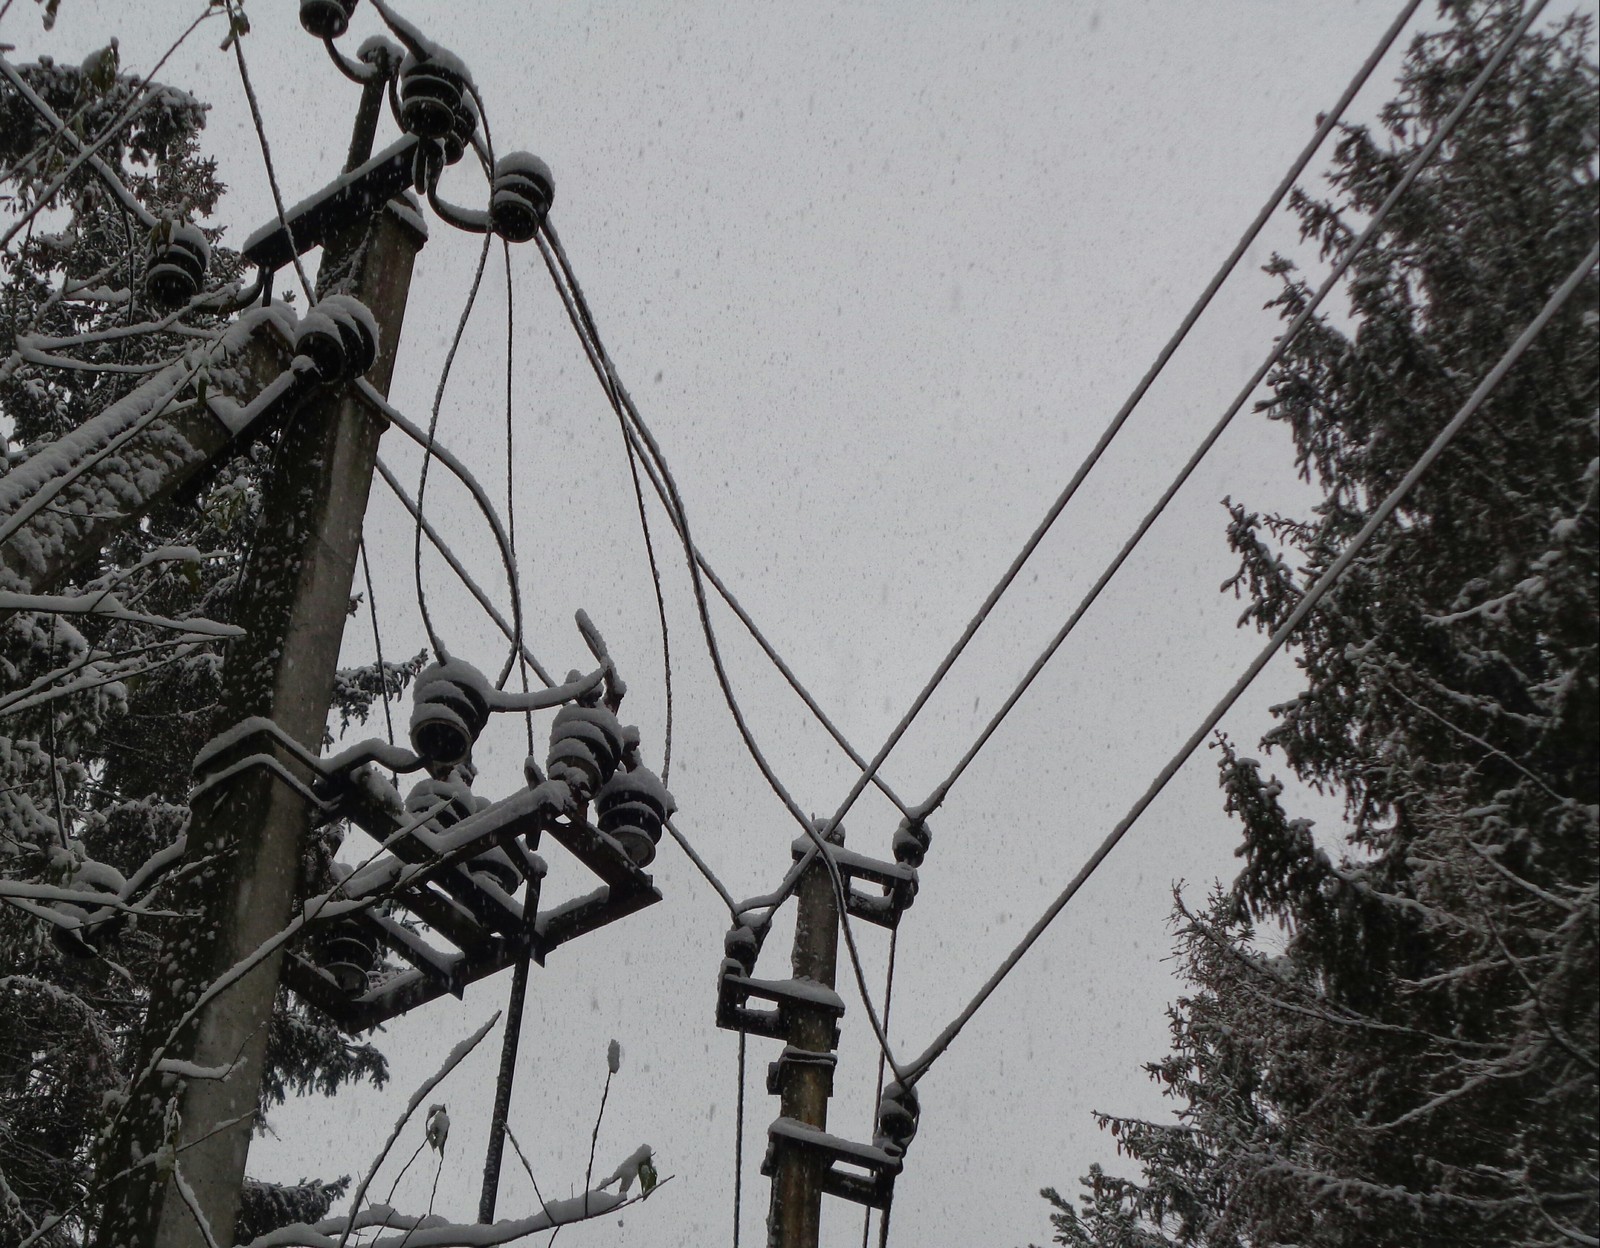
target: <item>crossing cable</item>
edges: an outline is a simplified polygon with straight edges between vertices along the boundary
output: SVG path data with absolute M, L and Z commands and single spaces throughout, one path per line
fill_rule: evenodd
M 1134 550 L 1272 368 L 1276 366 L 1334 287 L 1382 226 L 1388 214 L 1440 148 L 1471 104 L 1544 6 L 1547 0 L 1534 0 L 1521 21 L 1497 50 L 1371 217 L 1361 235 L 1344 252 L 1309 302 L 1296 316 L 1269 353 L 1118 552 L 947 777 L 933 791 L 925 805 L 936 808 L 996 730 Z
M 629 445 L 640 460 L 685 549 L 692 555 L 694 562 L 809 709 L 851 760 L 864 769 L 868 766 L 864 758 L 852 746 L 755 623 L 678 522 L 668 490 L 652 462 L 650 453 L 638 433 L 623 421 Z M 622 402 L 612 377 L 608 375 L 609 360 L 602 361 L 602 349 L 578 287 L 576 299 L 564 283 L 568 277 L 575 282 L 563 251 L 559 253 L 559 263 L 540 239 L 541 251 L 569 318 L 591 366 L 615 410 Z M 872 782 L 909 819 L 913 812 L 875 772 Z
M 547 217 L 536 239 L 576 328 L 581 320 L 593 334 L 594 366 L 605 373 L 601 380 L 613 402 L 620 405 L 660 474 L 685 552 L 699 619 L 718 684 L 741 739 L 767 783 L 813 844 L 804 861 L 821 854 L 839 907 L 839 916 L 852 970 L 871 1028 L 890 1066 L 899 1078 L 900 1070 L 867 989 L 864 969 L 848 913 L 846 887 L 834 857 L 828 852 L 819 824 L 807 817 L 772 768 L 750 730 L 722 660 L 699 567 L 693 555 L 693 544 L 683 503 L 674 477 L 656 440 L 622 384 L 598 336 L 581 290 L 551 222 Z
M 4 250 L 23 227 L 28 225 L 75 173 L 86 163 L 91 160 L 147 107 L 156 99 L 154 77 L 197 28 L 218 11 L 214 6 L 209 5 L 180 35 L 155 64 L 145 78 L 142 86 L 129 103 L 107 126 L 101 136 L 77 155 L 36 200 L 33 206 L 23 213 L 0 237 L 0 251 Z
M 1562 283 L 1395 487 L 1377 506 L 1368 520 L 1298 602 L 1261 651 L 1158 774 L 1152 784 L 1098 846 L 1078 872 L 958 1015 L 907 1068 L 912 1084 L 920 1080 L 1091 875 L 1225 715 L 1269 661 L 1351 565 L 1358 553 L 1496 388 L 1537 337 L 1600 262 L 1600 247 L 1597 243 Z
M 840 822 L 910 726 L 1083 482 L 1215 295 L 1339 120 L 1342 114 L 1418 6 L 1419 0 L 1410 0 L 1331 110 L 1324 116 L 1315 133 L 1172 336 L 1045 515 L 892 732 L 828 824 L 829 830 Z M 919 808 L 924 815 L 938 804 L 930 801 Z M 1537 0 L 1536 8 L 1542 8 L 1546 0 Z
M 358 547 L 367 595 L 368 610 L 371 621 L 382 696 L 387 742 L 391 747 L 395 744 L 394 729 L 387 682 L 387 669 L 383 656 L 380 629 L 372 576 L 364 535 L 358 542 Z

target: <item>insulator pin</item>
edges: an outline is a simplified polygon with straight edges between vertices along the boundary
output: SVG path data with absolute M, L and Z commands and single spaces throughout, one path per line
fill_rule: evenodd
M 636 865 L 643 867 L 653 860 L 665 820 L 676 807 L 669 792 L 654 773 L 642 767 L 635 767 L 632 771 L 615 773 L 596 797 L 599 829 L 618 842 Z
M 210 244 L 199 227 L 189 223 L 168 223 L 159 228 L 152 242 L 145 277 L 145 292 L 148 299 L 157 306 L 171 309 L 180 307 L 196 296 L 201 289 L 210 259 Z
M 580 704 L 568 704 L 557 712 L 552 725 L 551 744 L 546 769 L 549 778 L 567 783 L 582 802 L 598 793 L 615 771 L 623 753 L 625 742 L 624 730 L 614 713 L 602 706 L 587 707 Z
M 488 682 L 482 674 L 461 660 L 450 659 L 426 668 L 417 680 L 409 732 L 412 749 L 432 768 L 449 768 L 465 762 L 488 720 Z
M 904 1086 L 897 1081 L 892 1081 L 885 1088 L 878 1108 L 876 1145 L 892 1155 L 903 1156 L 916 1133 L 920 1117 L 920 1103 L 914 1088 Z
M 892 839 L 892 850 L 895 860 L 901 864 L 913 868 L 921 867 L 931 841 L 931 832 L 924 821 L 907 817 L 902 820 Z
M 478 125 L 478 113 L 468 89 L 469 80 L 464 66 L 449 54 L 440 52 L 421 60 L 409 53 L 400 67 L 400 125 L 406 132 L 439 144 L 445 163 L 452 164 L 461 158 Z
M 300 321 L 296 331 L 295 352 L 311 361 L 319 379 L 328 385 L 364 375 L 375 361 L 378 347 L 378 330 L 371 312 L 359 301 L 347 295 L 331 295 L 320 301 Z
M 304 30 L 320 39 L 335 39 L 346 33 L 351 16 L 359 0 L 300 0 L 300 21 Z
M 724 940 L 725 956 L 737 964 L 742 974 L 748 976 L 752 975 L 760 951 L 761 941 L 754 929 L 745 923 L 731 927 Z
M 495 233 L 510 242 L 524 242 L 533 238 L 544 221 L 553 201 L 553 178 L 546 163 L 530 153 L 518 151 L 507 154 L 495 162 L 489 215 L 490 227 Z
M 368 974 L 377 963 L 377 942 L 358 920 L 347 919 L 336 922 L 322 942 L 321 968 L 333 978 L 340 991 L 348 995 L 356 995 L 366 990 Z

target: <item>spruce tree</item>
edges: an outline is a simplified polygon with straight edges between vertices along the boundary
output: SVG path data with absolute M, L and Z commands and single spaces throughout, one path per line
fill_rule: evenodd
M 1597 810 L 1597 332 L 1594 273 L 1293 640 L 1304 684 L 1262 743 L 1301 783 L 1343 796 L 1347 826 L 1330 837 L 1284 807 L 1284 786 L 1226 740 L 1217 741 L 1227 809 L 1242 826 L 1242 873 L 1199 908 L 1178 900 L 1174 915 L 1187 992 L 1169 1011 L 1173 1052 L 1147 1068 L 1178 1111 L 1172 1124 L 1097 1115 L 1141 1173 L 1127 1180 L 1093 1168 L 1076 1203 L 1049 1189 L 1056 1243 L 1102 1248 L 1569 1245 L 1600 1236 Z M 1597 101 L 1592 18 L 1581 13 L 1529 33 L 1350 272 L 1348 319 L 1314 319 L 1292 344 L 1257 410 L 1291 429 L 1301 472 L 1322 494 L 1309 517 L 1267 516 L 1230 501 L 1227 535 L 1241 568 L 1228 587 L 1246 602 L 1242 621 L 1268 631 L 1283 619 L 1592 244 L 1596 233 Z M 1341 255 L 1520 15 L 1514 2 L 1451 0 L 1438 30 L 1417 38 L 1377 130 L 1347 126 L 1335 151 L 1328 198 L 1298 192 L 1291 204 L 1321 260 Z M 1304 307 L 1310 290 L 1290 259 L 1273 259 L 1285 319 Z M 1254 925 L 1280 927 L 1285 951 L 1266 953 Z
M 17 886 L 114 888 L 145 870 L 151 884 L 138 899 L 156 912 L 174 895 L 158 870 L 185 833 L 190 762 L 211 733 L 224 650 L 203 640 L 174 645 L 172 631 L 106 616 L 3 610 L 0 617 L 0 877 Z M 0 1242 L 11 1242 L 61 1218 L 38 1242 L 48 1248 L 78 1243 L 94 1212 L 93 1138 L 127 1080 L 146 1000 L 162 979 L 154 963 L 158 921 L 143 917 L 72 931 L 60 927 L 61 906 L 13 896 L 0 906 Z M 227 321 L 227 296 L 242 268 L 215 221 L 202 226 L 213 244 L 207 292 L 179 316 L 151 306 L 143 291 L 149 233 L 85 166 L 71 175 L 0 257 L 0 472 L 12 471 Z M 257 514 L 260 479 L 274 451 L 269 437 L 210 476 L 202 488 L 130 525 L 59 593 L 112 592 L 147 615 L 228 622 Z M 198 145 L 207 107 L 181 90 L 155 84 L 143 106 L 133 107 L 147 84 L 118 73 L 115 42 L 78 67 L 39 60 L 19 73 L 80 140 L 115 135 L 99 154 L 153 215 L 168 222 L 209 222 L 225 189 Z M 273 1023 L 261 1109 L 295 1092 L 334 1093 L 348 1081 L 386 1078 L 384 1059 L 372 1045 L 350 1039 L 284 995 Z M 37 208 L 75 152 L 10 84 L 0 84 L 0 163 L 10 219 Z M 341 1189 L 337 1183 L 310 1182 L 294 1187 L 249 1183 L 240 1225 L 259 1233 L 285 1220 L 319 1216 Z M 342 673 L 342 720 L 362 719 L 382 687 L 396 693 L 417 667 L 416 663 Z M 326 869 L 327 843 L 307 846 L 307 887 Z

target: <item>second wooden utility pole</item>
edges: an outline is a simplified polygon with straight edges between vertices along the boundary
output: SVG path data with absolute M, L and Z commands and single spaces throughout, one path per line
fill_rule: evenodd
M 164 946 L 169 990 L 152 996 L 133 1085 L 99 1172 L 113 1176 L 95 1243 L 100 1248 L 204 1248 L 208 1240 L 229 1245 L 237 1211 L 279 980 L 280 948 L 181 1022 L 218 978 L 259 951 L 290 919 L 312 808 L 303 790 L 280 773 L 308 781 L 305 767 L 271 736 L 287 736 L 314 755 L 320 751 L 381 427 L 350 387 L 339 384 L 305 406 L 289 423 L 278 445 L 236 617 L 250 631 L 228 650 L 217 727 L 225 733 L 255 718 L 268 732 L 241 733 L 193 800 L 185 859 L 196 871 L 181 897 L 192 917 L 176 922 Z M 415 255 L 425 239 L 412 212 L 391 205 L 352 223 L 324 249 L 321 293 L 349 293 L 372 310 L 379 330 L 379 352 L 366 378 L 386 395 L 395 361 Z M 369 154 L 383 84 L 365 91 L 351 156 L 352 168 Z
M 793 1025 L 787 1045 L 776 1065 L 781 1116 L 825 1131 L 835 1065 L 837 1011 L 801 1002 L 792 1004 Z M 768 1220 L 769 1248 L 818 1248 L 823 1172 L 829 1160 L 810 1150 L 783 1148 L 776 1152 Z M 817 853 L 803 870 L 796 891 L 797 907 L 792 959 L 793 977 L 831 990 L 835 984 L 839 920 L 838 904 L 826 861 Z M 831 844 L 843 844 L 842 827 L 830 837 Z

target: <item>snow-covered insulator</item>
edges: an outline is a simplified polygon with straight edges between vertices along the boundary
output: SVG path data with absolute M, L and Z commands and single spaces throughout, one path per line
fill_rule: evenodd
M 476 877 L 481 876 L 493 883 L 508 896 L 514 894 L 522 882 L 523 874 L 511 856 L 504 850 L 497 847 L 487 850 L 465 863 L 468 873 Z
M 488 683 L 483 674 L 459 659 L 449 659 L 429 666 L 417 679 L 409 731 L 412 748 L 430 767 L 451 767 L 466 761 L 488 718 Z
M 724 940 L 724 949 L 726 957 L 736 963 L 745 976 L 750 976 L 753 972 L 760 951 L 761 941 L 755 930 L 746 924 L 739 924 L 731 927 Z
M 898 863 L 915 869 L 921 866 L 931 842 L 931 833 L 924 820 L 907 817 L 902 820 L 892 839 L 892 854 Z
M 300 0 L 300 21 L 304 30 L 320 39 L 335 39 L 346 33 L 351 16 L 359 0 Z
M 370 932 L 356 919 L 345 919 L 334 924 L 322 943 L 322 969 L 331 977 L 342 992 L 348 995 L 356 995 L 366 990 L 368 975 L 377 962 L 377 942 Z
M 885 1088 L 878 1107 L 876 1145 L 893 1156 L 903 1156 L 916 1133 L 920 1116 L 920 1103 L 914 1088 L 904 1086 L 897 1081 L 892 1081 Z
M 180 308 L 200 292 L 210 260 L 210 244 L 201 230 L 191 223 L 169 223 L 159 227 L 152 241 L 145 277 L 144 287 L 147 298 L 159 307 Z
M 520 151 L 507 154 L 495 162 L 489 216 L 492 232 L 511 242 L 524 242 L 533 238 L 544 221 L 553 201 L 553 178 L 546 163 L 530 153 Z
M 452 164 L 459 160 L 479 124 L 477 110 L 468 88 L 469 78 L 464 65 L 449 53 L 436 48 L 425 60 L 408 53 L 399 70 L 400 125 L 406 132 L 441 145 L 446 164 Z
M 625 746 L 625 731 L 614 713 L 603 706 L 568 704 L 558 711 L 552 724 L 551 743 L 546 769 L 549 779 L 564 781 L 581 801 L 587 801 L 599 791 L 616 770 Z
M 295 352 L 311 361 L 319 379 L 328 385 L 365 375 L 375 361 L 378 343 L 378 330 L 374 316 L 359 300 L 347 295 L 330 295 L 318 302 L 300 321 L 296 329 Z
M 599 828 L 619 844 L 637 866 L 646 866 L 653 860 L 665 821 L 675 808 L 672 797 L 660 779 L 652 772 L 642 767 L 636 767 L 631 771 L 615 773 L 595 797 Z
M 428 823 L 441 830 L 452 826 L 482 807 L 486 801 L 475 796 L 464 782 L 458 778 L 444 779 L 425 778 L 417 783 L 406 797 L 405 806 L 408 815 L 418 816 L 431 812 Z

